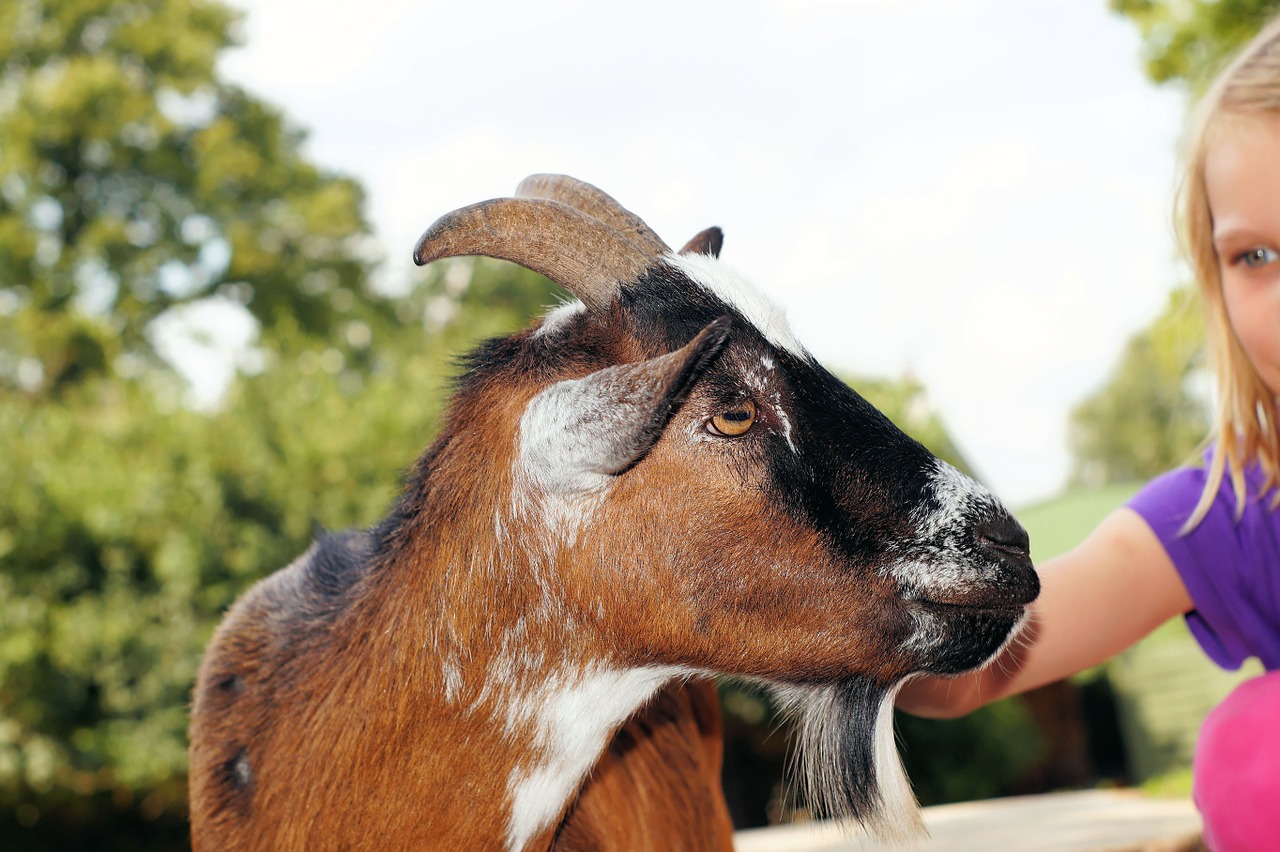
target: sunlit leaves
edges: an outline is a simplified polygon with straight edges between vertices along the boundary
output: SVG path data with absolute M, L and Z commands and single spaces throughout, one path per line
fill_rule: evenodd
M 1232 54 L 1247 42 L 1269 19 L 1280 11 L 1279 0 L 1109 0 L 1112 10 L 1131 18 L 1138 26 L 1143 38 L 1143 56 L 1147 74 L 1154 82 L 1183 81 L 1194 92 L 1201 91 Z
M 0 264 L 0 290 L 33 310 L 55 315 L 72 304 L 110 320 L 124 350 L 148 358 L 150 325 L 175 306 L 229 293 L 255 320 L 265 343 L 278 342 L 277 325 L 287 321 L 285 338 L 298 331 L 344 351 L 338 325 L 355 316 L 376 327 L 391 309 L 367 288 L 373 265 L 360 187 L 305 160 L 301 148 L 303 136 L 279 111 L 217 78 L 216 55 L 235 41 L 236 12 L 210 0 L 19 0 L 0 11 Z M 336 280 L 325 294 L 310 293 L 297 285 L 301 279 L 318 271 Z M 15 359 L 40 357 L 29 344 L 8 354 Z

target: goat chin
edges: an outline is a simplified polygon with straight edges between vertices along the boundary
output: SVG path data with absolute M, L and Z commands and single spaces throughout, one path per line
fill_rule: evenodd
M 818 686 L 775 686 L 772 690 L 779 703 L 796 715 L 799 747 L 794 751 L 795 773 L 806 801 L 823 817 L 858 823 L 886 842 L 906 843 L 927 834 L 917 803 L 896 748 L 893 713 L 895 697 L 903 682 L 887 685 L 856 676 L 837 683 Z

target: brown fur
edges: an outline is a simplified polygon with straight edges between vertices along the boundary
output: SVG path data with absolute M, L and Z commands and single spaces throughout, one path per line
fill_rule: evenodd
M 452 421 L 468 428 L 447 430 L 428 456 L 433 466 L 430 500 L 395 529 L 393 553 L 361 578 L 353 602 L 329 623 L 309 628 L 288 616 L 288 603 L 303 592 L 297 566 L 279 572 L 256 586 L 231 610 L 210 643 L 194 695 L 190 774 L 194 848 L 212 849 L 406 848 L 480 848 L 501 845 L 510 815 L 506 783 L 518 766 L 539 755 L 535 734 L 526 720 L 507 732 L 500 721 L 510 695 L 530 694 L 546 675 L 544 669 L 513 669 L 508 683 L 494 684 L 485 675 L 496 664 L 518 613 L 537 612 L 540 592 L 527 578 L 555 566 L 555 596 L 581 623 L 572 636 L 555 619 L 527 619 L 520 646 L 545 651 L 548 664 L 573 672 L 598 661 L 620 666 L 650 663 L 647 640 L 638 649 L 621 642 L 627 626 L 593 616 L 595 604 L 615 596 L 619 578 L 599 576 L 591 550 L 609 543 L 592 539 L 570 552 L 561 543 L 545 554 L 528 545 L 546 534 L 536 523 L 511 512 L 514 429 L 530 393 L 486 383 L 459 398 Z M 689 739 L 690 722 L 700 734 L 699 779 L 718 778 L 719 757 L 705 745 L 707 701 L 678 691 L 657 702 L 659 742 L 632 735 L 647 756 Z M 578 818 L 598 837 L 608 823 L 596 802 L 619 799 L 628 761 L 614 760 L 618 767 L 600 776 L 599 791 L 587 794 Z M 455 700 L 445 703 L 441 662 L 454 654 L 465 668 Z M 707 831 L 721 836 L 726 830 L 723 801 L 708 813 Z M 546 848 L 557 830 L 557 819 L 528 848 Z M 495 534 L 494 516 L 504 517 L 505 538 Z M 696 703 L 696 719 L 679 716 Z M 672 627 L 658 631 L 666 645 Z

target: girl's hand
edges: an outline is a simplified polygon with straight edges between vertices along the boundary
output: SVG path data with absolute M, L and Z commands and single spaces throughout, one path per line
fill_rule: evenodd
M 1166 620 L 1194 609 L 1189 594 L 1160 542 L 1141 517 L 1126 507 L 1111 513 L 1080 546 L 1040 566 L 1041 594 L 1031 608 L 1032 621 L 993 662 L 980 670 L 953 678 L 920 677 L 907 684 L 898 695 L 897 707 L 920 716 L 955 718 L 997 699 L 1044 685 L 1098 664 L 1136 643 Z

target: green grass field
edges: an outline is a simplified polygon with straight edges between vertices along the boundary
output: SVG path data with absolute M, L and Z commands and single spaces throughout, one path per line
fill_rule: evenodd
M 1062 496 L 1015 511 L 1017 517 L 1027 529 L 1030 536 L 1033 559 L 1038 563 L 1066 552 L 1082 541 L 1095 526 L 1111 511 L 1123 505 L 1140 487 L 1139 482 L 1088 489 L 1077 489 L 1069 491 Z

